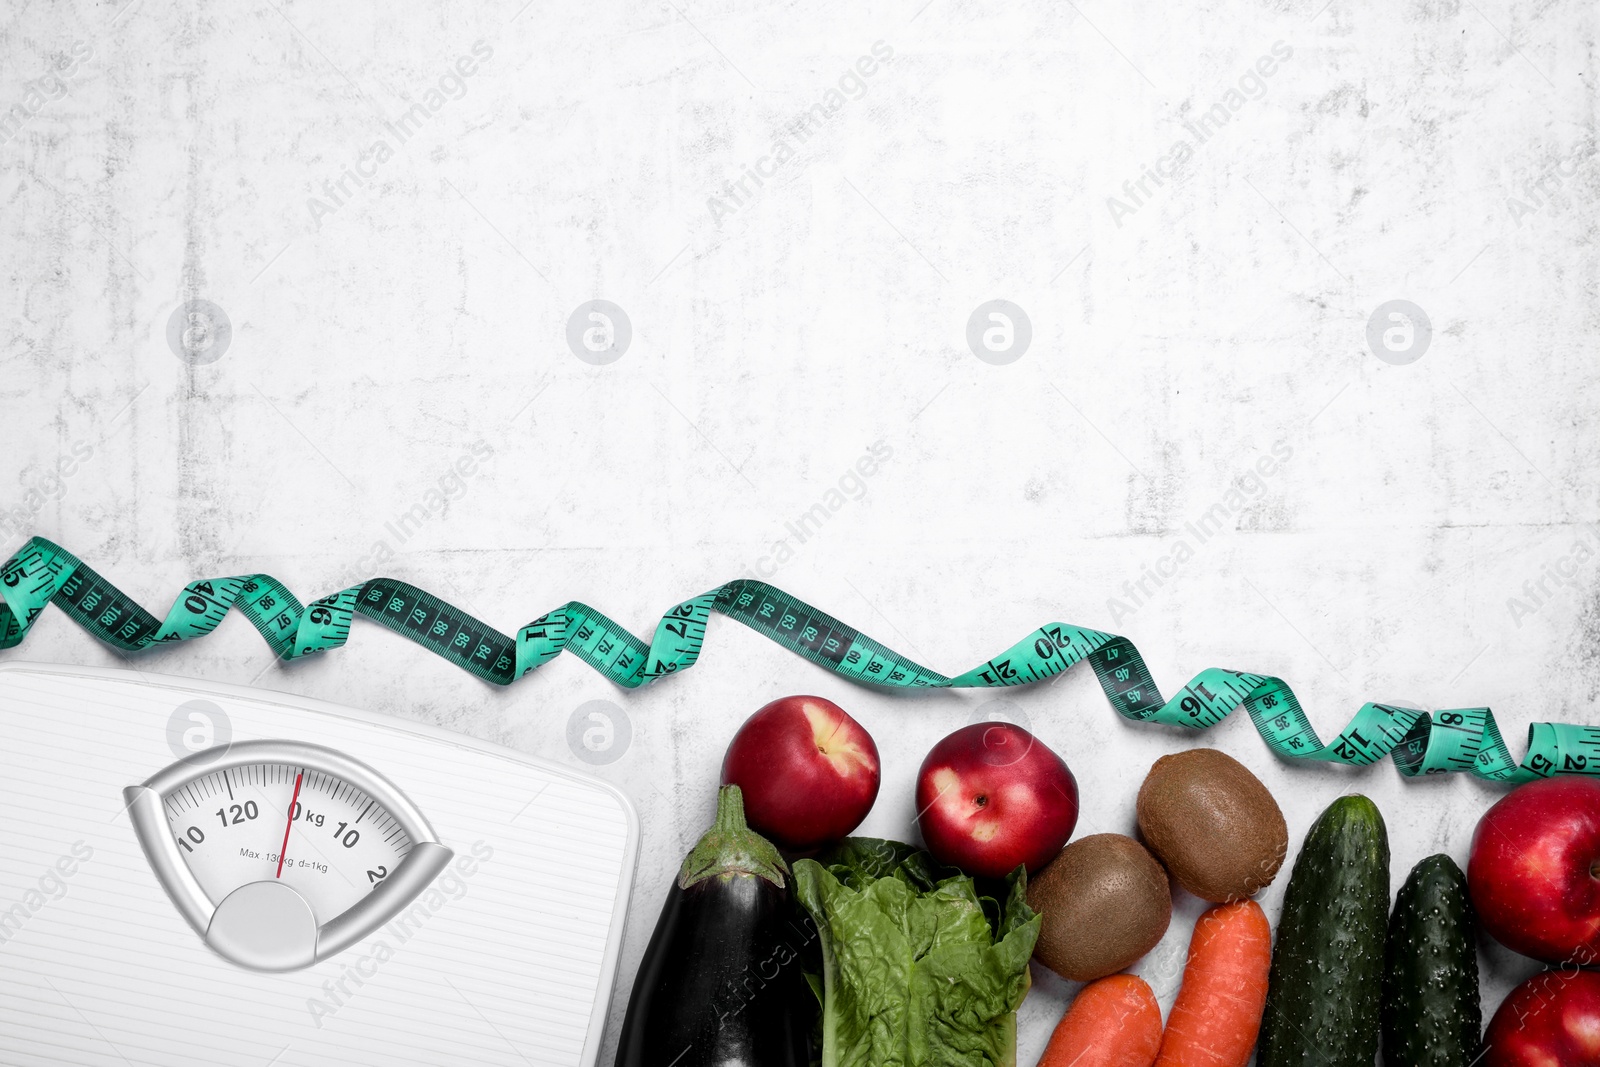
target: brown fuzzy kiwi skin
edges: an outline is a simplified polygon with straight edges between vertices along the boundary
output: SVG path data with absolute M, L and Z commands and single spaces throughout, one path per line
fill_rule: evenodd
M 1282 811 L 1268 789 L 1249 769 L 1220 750 L 1199 748 L 1158 758 L 1142 784 L 1137 799 L 1137 821 L 1142 838 L 1183 889 L 1204 900 L 1220 903 L 1247 899 L 1272 882 L 1287 855 L 1287 827 Z
M 1028 883 L 1028 904 L 1044 917 L 1033 957 L 1063 977 L 1075 981 L 1089 981 L 1122 971 L 1150 951 L 1161 940 L 1170 922 L 1172 907 L 1168 876 L 1154 857 L 1132 837 L 1107 833 L 1088 836 L 1070 844 Z

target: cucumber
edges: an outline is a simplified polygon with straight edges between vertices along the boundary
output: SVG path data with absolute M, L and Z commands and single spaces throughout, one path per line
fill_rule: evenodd
M 1465 875 L 1450 857 L 1439 853 L 1418 862 L 1398 894 L 1389 923 L 1381 1013 L 1384 1062 L 1391 1067 L 1468 1067 L 1481 1053 L 1482 1016 L 1472 912 Z
M 1257 1067 L 1373 1067 L 1379 1043 L 1381 989 L 1389 898 L 1389 851 L 1385 824 L 1376 806 L 1365 796 L 1355 795 L 1338 798 L 1314 823 L 1294 864 L 1276 937 L 1258 1049 Z

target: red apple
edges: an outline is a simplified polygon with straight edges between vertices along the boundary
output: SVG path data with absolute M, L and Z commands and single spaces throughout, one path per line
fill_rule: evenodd
M 1055 858 L 1071 835 L 1078 817 L 1078 793 L 1074 776 L 1059 756 L 1021 727 L 1003 721 L 972 724 L 945 737 L 928 753 L 919 773 L 916 795 L 919 829 L 934 858 L 977 876 L 1004 877 L 1022 863 L 1031 872 Z
M 1470 895 L 1483 927 L 1506 947 L 1547 962 L 1600 963 L 1600 794 L 1600 781 L 1576 776 L 1539 780 L 1519 787 L 1498 801 L 1481 819 L 1474 834 L 1468 868 Z
M 881 784 L 878 748 L 865 729 L 833 702 L 816 696 L 791 696 L 772 701 L 755 712 L 738 731 L 727 751 L 722 770 L 722 784 L 739 784 L 743 793 L 746 818 L 750 826 L 781 846 L 797 852 L 812 849 L 846 836 L 860 824 L 872 807 Z
M 1485 1067 L 1556 1067 L 1600 1063 L 1600 974 L 1588 971 L 1551 971 L 1531 977 L 1508 996 L 1493 1018 L 1485 1036 Z

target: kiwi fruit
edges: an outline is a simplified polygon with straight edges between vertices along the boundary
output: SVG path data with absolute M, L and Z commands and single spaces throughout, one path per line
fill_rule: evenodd
M 1132 837 L 1110 833 L 1087 836 L 1066 846 L 1054 860 L 1028 882 L 1027 903 L 1043 917 L 1033 957 L 1066 979 L 1087 982 L 1119 972 L 1147 953 L 1159 942 L 1169 926 L 1172 907 L 1167 875 L 1151 854 Z
M 1146 776 L 1137 797 L 1137 822 L 1142 838 L 1183 889 L 1204 900 L 1221 903 L 1249 898 L 1273 881 L 1285 858 L 1288 843 L 1286 823 L 1280 807 L 1262 782 L 1245 766 L 1223 752 L 1205 747 L 1158 758 Z

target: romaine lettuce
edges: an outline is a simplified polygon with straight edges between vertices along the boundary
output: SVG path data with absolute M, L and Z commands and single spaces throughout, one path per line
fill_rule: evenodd
M 897 842 L 850 838 L 828 859 L 829 866 L 807 859 L 793 864 L 797 897 L 817 924 L 822 956 L 822 1067 L 1014 1067 L 1016 1060 L 1016 1013 L 1030 986 L 1028 964 L 1041 922 L 1025 901 L 1025 872 L 1020 868 L 1007 880 L 1004 903 L 980 896 L 972 879 L 953 869 L 938 867 L 927 854 Z

